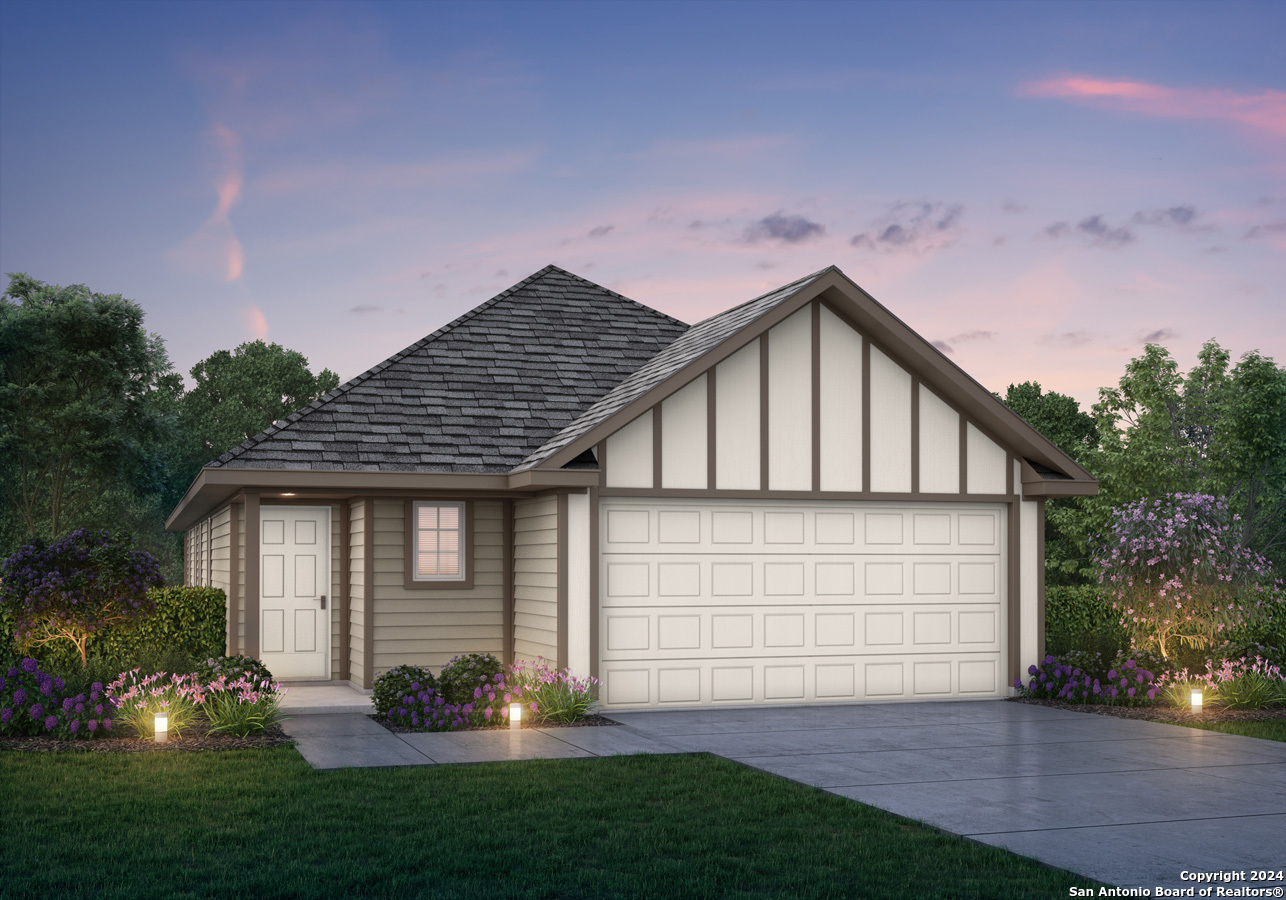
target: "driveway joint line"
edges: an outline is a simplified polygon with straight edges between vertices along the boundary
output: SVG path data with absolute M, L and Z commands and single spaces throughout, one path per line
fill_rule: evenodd
M 1072 831 L 1097 828 L 1110 828 L 1176 824 L 1188 822 L 1207 822 L 1269 817 L 1282 817 L 1285 813 L 1253 813 L 1230 816 L 1204 816 L 1129 822 L 1118 822 L 1096 823 L 1055 827 L 1047 827 L 991 832 L 960 832 L 964 836 L 970 837 L 997 836 L 1009 834 L 1019 835 L 1040 832 Z

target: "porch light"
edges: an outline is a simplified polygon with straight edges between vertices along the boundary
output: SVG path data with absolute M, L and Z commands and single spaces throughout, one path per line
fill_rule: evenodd
M 1195 713 L 1201 712 L 1203 707 L 1203 695 L 1201 689 L 1193 689 L 1191 692 L 1191 710 Z
M 155 717 L 154 724 L 155 741 L 158 743 L 164 743 L 168 741 L 168 715 L 165 713 L 157 713 Z
M 509 724 L 511 729 L 517 729 L 521 728 L 522 712 L 522 703 L 511 703 L 509 706 Z

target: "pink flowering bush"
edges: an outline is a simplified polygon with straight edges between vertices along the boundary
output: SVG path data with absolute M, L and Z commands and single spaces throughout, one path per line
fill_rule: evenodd
M 1155 649 L 1167 660 L 1177 646 L 1206 648 L 1229 629 L 1270 620 L 1284 613 L 1281 582 L 1273 578 L 1269 561 L 1239 542 L 1239 517 L 1230 514 L 1224 501 L 1202 494 L 1171 494 L 1157 500 L 1141 500 L 1114 510 L 1111 532 L 1094 552 L 1102 583 L 1123 627 L 1130 631 L 1134 647 Z
M 1245 657 L 1235 660 L 1227 659 L 1217 668 L 1209 660 L 1205 671 L 1198 673 L 1183 669 L 1158 679 L 1162 699 L 1174 707 L 1189 706 L 1192 689 L 1202 689 L 1204 704 L 1232 709 L 1261 709 L 1286 705 L 1286 676 L 1279 667 L 1257 655 L 1253 659 Z
M 573 722 L 591 713 L 597 705 L 595 694 L 598 680 L 592 677 L 576 677 L 569 668 L 555 670 L 540 656 L 531 664 L 517 663 L 511 668 L 511 680 L 521 685 L 532 698 L 538 709 L 538 721 L 563 724 Z
M 279 706 L 286 689 L 269 678 L 257 678 L 248 672 L 244 672 L 232 680 L 225 674 L 206 684 L 201 710 L 210 723 L 209 733 L 224 733 L 240 737 L 260 732 L 280 720 Z
M 122 674 L 107 687 L 107 695 L 116 706 L 118 720 L 141 738 L 153 737 L 156 715 L 164 713 L 168 716 L 168 731 L 178 737 L 184 729 L 191 726 L 205 697 L 205 685 L 194 675 L 157 673 L 147 676 L 140 676 L 140 668 L 135 668 Z

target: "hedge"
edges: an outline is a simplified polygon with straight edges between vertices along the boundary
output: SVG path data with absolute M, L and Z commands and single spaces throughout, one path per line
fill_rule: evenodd
M 1118 624 L 1119 616 L 1110 606 L 1098 585 L 1052 585 L 1046 587 L 1045 625 L 1047 634 L 1054 633 L 1076 634 L 1094 631 Z
M 168 650 L 178 650 L 199 661 L 224 654 L 226 630 L 226 596 L 220 588 L 175 586 L 150 590 L 147 596 L 157 604 L 154 612 L 128 624 L 105 628 L 89 640 L 87 647 L 90 658 L 96 656 L 122 669 L 131 667 L 140 655 Z M 80 659 L 70 642 L 56 641 L 27 651 L 26 655 L 34 656 L 44 668 L 62 671 L 80 668 Z M 13 638 L 13 615 L 11 609 L 0 605 L 0 657 L 14 655 L 20 652 Z

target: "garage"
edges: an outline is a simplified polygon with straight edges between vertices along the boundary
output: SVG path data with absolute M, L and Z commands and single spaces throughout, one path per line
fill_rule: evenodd
M 628 708 L 995 697 L 1004 695 L 1006 612 L 1006 505 L 997 503 L 918 503 L 604 498 L 599 509 L 599 669 L 607 708 Z

